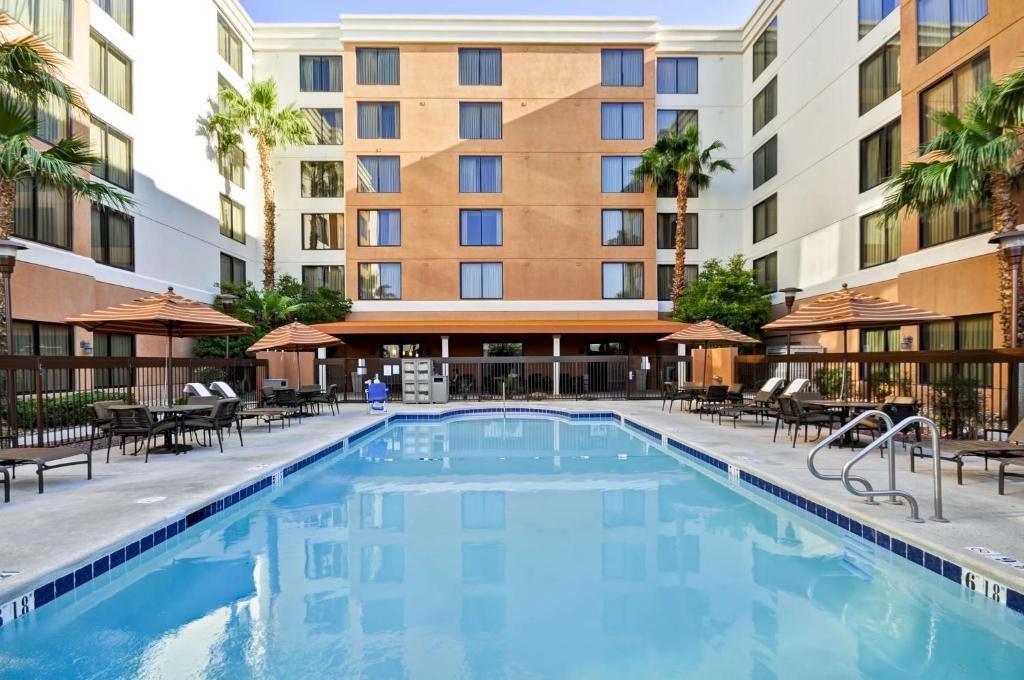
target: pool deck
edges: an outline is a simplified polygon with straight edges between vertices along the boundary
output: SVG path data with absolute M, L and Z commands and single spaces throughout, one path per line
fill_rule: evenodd
M 235 433 L 226 441 L 223 455 L 216 447 L 196 449 L 185 455 L 154 455 L 146 465 L 141 457 L 123 456 L 114 448 L 109 465 L 105 463 L 105 449 L 94 452 L 94 479 L 85 480 L 85 466 L 48 471 L 45 495 L 36 494 L 34 470 L 23 466 L 12 486 L 12 503 L 0 505 L 0 533 L 4 543 L 0 558 L 0 605 L 94 557 L 110 546 L 135 540 L 146 530 L 177 518 L 381 419 L 365 413 L 365 405 L 343 404 L 339 416 L 323 415 L 268 433 L 266 427 L 249 424 L 242 430 L 246 445 L 240 448 Z M 981 459 L 967 459 L 962 487 L 956 484 L 955 464 L 943 464 L 944 513 L 950 523 L 908 521 L 906 507 L 884 502 L 872 507 L 845 491 L 840 482 L 814 479 L 805 466 L 810 444 L 772 443 L 773 426 L 741 421 L 735 430 L 728 420 L 723 426 L 689 413 L 661 411 L 661 401 L 560 401 L 556 402 L 515 402 L 514 406 L 579 411 L 611 411 L 699 449 L 741 469 L 942 556 L 1023 593 L 1024 572 L 966 549 L 981 546 L 1024 562 L 1024 479 L 1007 478 L 1006 496 L 997 495 L 995 465 L 985 472 Z M 897 447 L 897 485 L 916 496 L 924 519 L 932 514 L 931 461 L 920 458 L 916 473 L 910 473 L 904 449 Z M 392 413 L 435 413 L 456 408 L 495 407 L 495 402 L 459 402 L 446 405 L 388 405 Z M 885 486 L 886 462 L 871 454 L 857 467 L 878 488 Z M 820 468 L 836 472 L 851 455 L 850 449 L 829 449 L 820 455 Z

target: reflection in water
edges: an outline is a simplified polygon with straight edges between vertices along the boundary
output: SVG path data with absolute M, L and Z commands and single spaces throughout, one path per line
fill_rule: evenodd
M 0 676 L 7 677 L 416 678 L 753 678 L 886 677 L 1015 676 L 1024 661 L 1022 624 L 1001 608 L 970 606 L 952 584 L 862 547 L 853 555 L 831 530 L 744 494 L 721 478 L 675 462 L 648 442 L 611 424 L 512 418 L 404 426 L 382 432 L 345 459 L 312 468 L 270 493 L 189 531 L 173 546 L 94 589 L 49 605 L 27 624 L 0 628 Z

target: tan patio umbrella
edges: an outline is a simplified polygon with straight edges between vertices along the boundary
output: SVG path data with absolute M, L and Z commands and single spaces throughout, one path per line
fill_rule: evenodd
M 735 346 L 750 344 L 760 344 L 760 341 L 711 320 L 707 319 L 701 322 L 689 325 L 680 330 L 658 340 L 664 342 L 674 342 L 678 344 L 687 344 L 697 342 L 703 343 L 704 355 L 704 374 L 702 378 L 702 384 L 706 387 L 708 383 L 707 376 L 708 363 L 707 359 L 709 344 Z
M 244 335 L 252 330 L 252 326 L 218 311 L 205 304 L 175 294 L 173 288 L 169 287 L 166 293 L 137 299 L 130 302 L 68 318 L 64 322 L 79 326 L 91 331 L 145 335 L 167 336 L 166 372 L 168 405 L 173 405 L 172 342 L 174 337 L 195 337 Z
M 852 328 L 857 329 L 879 328 L 912 323 L 923 323 L 950 320 L 950 317 L 849 290 L 848 285 L 844 283 L 841 290 L 824 296 L 801 307 L 796 311 L 762 326 L 763 330 L 804 331 L 843 331 L 843 368 L 841 398 L 846 397 L 846 379 L 848 368 L 847 331 Z
M 305 325 L 299 322 L 293 322 L 273 330 L 250 347 L 245 351 L 252 353 L 260 351 L 295 351 L 298 381 L 297 388 L 301 386 L 301 365 L 299 359 L 299 353 L 324 347 L 335 346 L 343 343 L 337 338 Z

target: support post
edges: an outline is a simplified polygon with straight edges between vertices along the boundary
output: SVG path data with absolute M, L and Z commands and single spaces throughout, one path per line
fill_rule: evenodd
M 687 371 L 687 365 L 685 361 L 679 361 L 677 364 L 677 377 L 679 386 L 682 386 L 688 380 Z M 686 344 L 677 344 L 677 356 L 685 357 L 686 353 Z
M 560 396 L 560 364 L 556 359 L 552 365 L 552 392 L 553 396 Z M 560 357 L 560 334 L 552 334 L 552 357 Z
M 449 335 L 441 335 L 441 356 L 446 359 L 450 357 L 449 342 Z M 446 379 L 449 374 L 449 365 L 445 361 L 442 365 L 442 374 Z

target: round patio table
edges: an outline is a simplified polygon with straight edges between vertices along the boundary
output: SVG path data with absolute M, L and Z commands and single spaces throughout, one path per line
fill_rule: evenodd
M 184 419 L 189 415 L 212 411 L 213 405 L 193 404 L 184 404 L 168 406 L 154 406 L 148 407 L 150 412 L 164 418 L 175 418 L 178 424 L 178 431 L 183 437 L 184 433 L 182 426 Z M 171 442 L 171 433 L 164 433 L 164 444 L 150 449 L 149 453 L 180 453 L 192 450 L 191 445 L 181 443 L 175 444 Z M 113 410 L 129 408 L 134 408 L 138 406 L 124 405 L 109 407 Z

